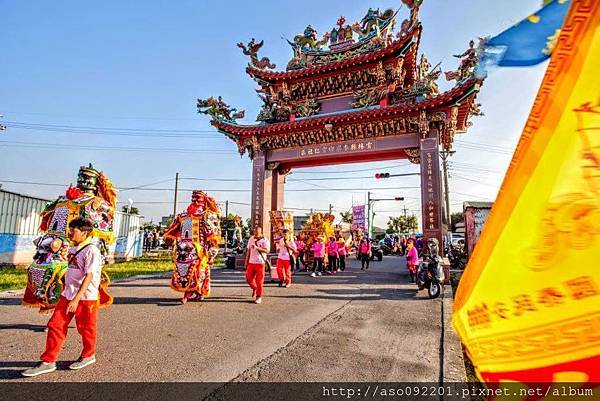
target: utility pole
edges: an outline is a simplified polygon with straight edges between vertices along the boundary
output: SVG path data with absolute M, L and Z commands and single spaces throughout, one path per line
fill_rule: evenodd
M 407 209 L 405 205 L 403 208 L 403 210 L 405 221 L 407 218 Z
M 174 203 L 174 206 L 173 204 L 174 209 L 173 214 L 173 222 L 177 214 L 177 204 L 178 186 L 179 174 L 177 171 L 175 179 Z
M 369 190 L 368 194 L 367 205 L 367 234 L 370 239 L 371 235 L 371 193 Z
M 329 204 L 329 214 L 332 214 L 332 210 L 333 208 L 332 204 Z
M 450 206 L 449 197 L 449 192 L 448 169 L 448 157 L 455 153 L 454 151 L 441 151 L 440 154 L 442 160 L 442 164 L 444 176 L 444 192 L 446 211 L 446 219 L 448 230 L 450 230 L 451 222 Z

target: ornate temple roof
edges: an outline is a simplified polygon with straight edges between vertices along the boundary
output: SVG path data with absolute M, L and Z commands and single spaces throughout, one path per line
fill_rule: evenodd
M 255 125 L 237 124 L 236 119 L 244 117 L 244 112 L 231 107 L 219 98 L 198 99 L 198 112 L 210 115 L 214 127 L 235 141 L 241 154 L 248 151 L 251 157 L 258 151 L 365 138 L 419 133 L 424 135 L 431 123 L 440 127 L 441 142 L 446 149 L 451 149 L 454 134 L 465 130 L 469 125 L 468 116 L 480 114 L 475 98 L 483 79 L 475 77 L 475 68 L 480 53 L 472 40 L 464 53 L 453 56 L 460 59 L 458 70 L 445 72 L 446 80 L 456 80 L 455 87 L 441 94 L 436 80 L 443 74 L 439 63 L 433 67 L 424 54 L 418 55 L 422 26 L 418 19 L 418 12 L 423 0 L 402 0 L 408 7 L 411 15 L 401 23 L 398 32 L 394 31 L 398 10 L 387 9 L 383 12 L 370 8 L 360 22 L 346 24 L 345 17 L 340 17 L 335 28 L 318 39 L 316 30 L 309 25 L 289 43 L 294 51 L 294 56 L 288 64 L 286 71 L 275 71 L 276 66 L 266 57 L 259 58 L 258 52 L 264 44 L 253 39 L 249 42 L 237 44 L 251 60 L 245 70 L 260 86 L 256 91 L 263 103 Z
M 396 56 L 400 54 L 404 54 L 411 45 L 415 45 L 415 51 L 418 46 L 421 30 L 421 24 L 417 23 L 412 26 L 409 31 L 404 33 L 401 38 L 390 43 L 374 49 L 368 49 L 365 45 L 371 42 L 364 43 L 362 48 L 355 49 L 341 53 L 338 59 L 332 57 L 330 62 L 325 62 L 317 64 L 311 64 L 304 68 L 286 71 L 274 71 L 258 68 L 249 63 L 246 71 L 251 77 L 270 82 L 299 79 L 321 74 L 337 71 L 383 60 L 392 56 Z M 405 65 L 406 68 L 414 68 L 416 65 Z
M 459 100 L 457 122 L 459 131 L 466 129 L 468 116 L 476 94 L 483 81 L 476 78 L 471 78 L 449 90 L 429 99 L 410 104 L 400 104 L 383 107 L 377 106 L 366 108 L 350 110 L 343 112 L 320 115 L 289 121 L 270 124 L 244 125 L 226 121 L 221 119 L 212 119 L 211 124 L 220 131 L 234 137 L 276 135 L 282 133 L 288 133 L 306 130 L 342 122 L 367 121 L 400 116 L 407 116 L 416 115 L 419 111 L 426 110 L 434 111 L 438 108 L 453 106 Z

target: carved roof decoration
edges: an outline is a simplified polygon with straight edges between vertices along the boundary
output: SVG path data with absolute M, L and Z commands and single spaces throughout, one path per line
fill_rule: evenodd
M 251 65 L 247 67 L 246 72 L 255 79 L 265 81 L 270 83 L 300 79 L 350 68 L 376 62 L 391 56 L 399 56 L 406 52 L 411 45 L 418 45 L 421 32 L 421 25 L 417 20 L 402 36 L 393 41 L 388 43 L 384 42 L 377 44 L 368 44 L 374 42 L 368 42 L 355 49 L 351 49 L 347 50 L 342 53 L 331 53 L 319 55 L 321 62 L 310 64 L 304 68 L 285 71 L 273 71 L 257 68 Z
M 424 134 L 431 123 L 441 123 L 443 132 L 448 132 L 448 137 L 444 143 L 447 148 L 451 147 L 454 134 L 466 131 L 469 125 L 468 119 L 477 93 L 483 81 L 473 77 L 448 91 L 420 102 L 408 104 L 400 104 L 384 107 L 379 106 L 317 116 L 270 124 L 252 125 L 240 125 L 222 120 L 212 120 L 212 125 L 237 143 L 241 155 L 248 150 L 252 158 L 253 153 L 249 148 L 252 143 L 254 151 L 262 144 L 283 145 L 265 148 L 276 148 L 284 146 L 302 146 L 311 142 L 298 139 L 290 141 L 276 138 L 292 137 L 296 134 L 316 136 L 317 142 L 354 139 L 363 137 L 393 135 L 418 132 Z M 346 127 L 343 132 L 356 132 L 349 138 L 346 133 L 339 133 L 344 137 L 336 137 L 335 131 L 342 126 Z

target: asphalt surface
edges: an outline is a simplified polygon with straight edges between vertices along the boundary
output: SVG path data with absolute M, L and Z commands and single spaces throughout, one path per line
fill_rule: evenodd
M 382 262 L 372 262 L 369 271 L 361 271 L 357 261 L 352 261 L 346 271 L 333 276 L 310 277 L 304 273 L 295 275 L 291 288 L 282 288 L 267 283 L 263 304 L 252 304 L 243 272 L 227 270 L 213 271 L 213 294 L 208 300 L 180 305 L 177 294 L 168 287 L 168 278 L 146 278 L 114 283 L 110 287 L 116 304 L 100 311 L 97 363 L 79 371 L 70 371 L 66 367 L 79 356 L 80 340 L 73 321 L 56 372 L 28 379 L 20 378 L 20 371 L 36 364 L 45 344 L 44 328 L 49 316 L 38 314 L 36 310 L 22 307 L 18 295 L 0 294 L 0 381 L 96 381 L 100 382 L 129 381 L 153 382 L 164 381 L 212 382 L 245 381 L 275 382 L 368 381 L 412 381 L 435 382 L 440 379 L 440 339 L 442 335 L 441 299 L 429 300 L 424 290 L 417 294 L 414 284 L 408 284 L 404 258 L 389 256 Z

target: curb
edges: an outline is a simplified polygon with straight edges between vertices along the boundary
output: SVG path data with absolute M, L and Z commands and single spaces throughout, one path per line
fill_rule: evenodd
M 445 287 L 443 301 L 443 321 L 444 339 L 443 350 L 444 354 L 443 363 L 443 383 L 454 382 L 464 383 L 467 379 L 461 342 L 453 329 L 451 324 L 453 307 L 453 298 L 452 285 Z

